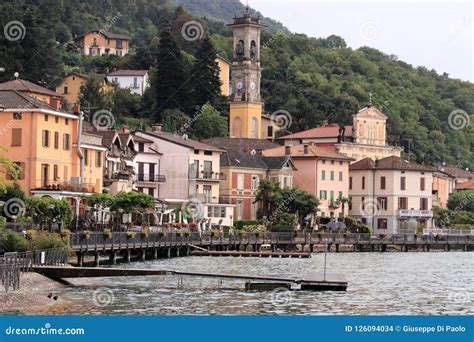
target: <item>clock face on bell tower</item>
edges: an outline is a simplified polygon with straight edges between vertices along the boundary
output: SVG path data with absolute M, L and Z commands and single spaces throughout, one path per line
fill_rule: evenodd
M 234 18 L 234 22 L 228 26 L 232 28 L 233 32 L 233 53 L 232 64 L 230 70 L 230 137 L 239 138 L 261 138 L 261 131 L 262 101 L 260 91 L 261 70 L 260 63 L 260 37 L 261 29 L 265 26 L 260 23 L 260 18 L 251 16 L 248 7 L 243 16 Z

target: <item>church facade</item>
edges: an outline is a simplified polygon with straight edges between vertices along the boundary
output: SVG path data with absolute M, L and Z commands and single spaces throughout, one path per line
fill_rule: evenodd
M 353 126 L 326 125 L 297 133 L 284 136 L 280 138 L 286 145 L 309 144 L 314 144 L 320 146 L 334 146 L 338 153 L 345 155 L 357 161 L 366 158 L 370 158 L 374 160 L 385 158 L 391 156 L 400 157 L 403 148 L 388 145 L 386 141 L 386 124 L 387 116 L 375 107 L 370 104 L 365 107 L 353 115 Z

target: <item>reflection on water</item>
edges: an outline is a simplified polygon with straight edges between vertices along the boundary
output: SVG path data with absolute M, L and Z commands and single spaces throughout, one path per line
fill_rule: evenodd
M 224 280 L 221 285 L 217 279 L 188 277 L 182 277 L 183 285 L 179 287 L 180 278 L 176 276 L 165 276 L 74 279 L 75 286 L 58 289 L 60 296 L 75 303 L 72 307 L 60 313 L 68 314 L 159 315 L 181 314 L 242 315 L 368 315 L 383 314 L 400 315 L 466 315 L 474 313 L 474 291 L 473 287 L 474 273 L 474 254 L 465 252 L 433 253 L 328 253 L 328 270 L 344 274 L 349 282 L 348 292 L 320 292 L 294 291 L 276 300 L 274 292 L 244 292 L 244 281 Z M 123 264 L 118 267 L 148 268 L 203 272 L 267 275 L 298 278 L 308 271 L 322 271 L 323 254 L 314 254 L 312 259 L 188 257 L 128 264 Z

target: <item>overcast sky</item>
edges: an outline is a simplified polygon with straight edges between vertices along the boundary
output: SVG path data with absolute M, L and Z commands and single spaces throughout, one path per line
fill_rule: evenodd
M 415 66 L 425 66 L 429 69 L 433 68 L 440 74 L 447 72 L 452 77 L 474 82 L 474 1 L 386 1 L 382 0 L 374 1 L 363 0 L 359 1 L 283 0 L 248 0 L 249 5 L 263 14 L 281 22 L 293 32 L 304 33 L 313 37 L 326 37 L 333 34 L 343 37 L 348 45 L 354 49 L 364 46 L 374 47 L 388 54 L 398 55 L 399 59 Z M 245 4 L 247 0 L 240 0 Z

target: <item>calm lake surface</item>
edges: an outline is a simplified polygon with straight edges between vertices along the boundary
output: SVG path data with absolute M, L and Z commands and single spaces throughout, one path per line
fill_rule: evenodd
M 179 276 L 165 276 L 73 279 L 74 286 L 63 288 L 56 291 L 61 297 L 74 303 L 64 314 L 114 315 L 171 315 L 175 314 L 246 315 L 463 315 L 474 314 L 474 253 L 464 252 L 397 253 L 327 253 L 328 271 L 342 273 L 346 276 L 349 286 L 347 292 L 310 292 L 306 291 L 248 292 L 244 291 L 244 281 L 224 280 L 220 285 L 217 279 L 183 277 L 182 289 L 178 287 Z M 246 258 L 214 257 L 188 257 L 122 264 L 116 267 L 165 269 L 186 271 L 278 276 L 299 278 L 306 272 L 323 270 L 324 254 L 314 254 L 311 259 Z

